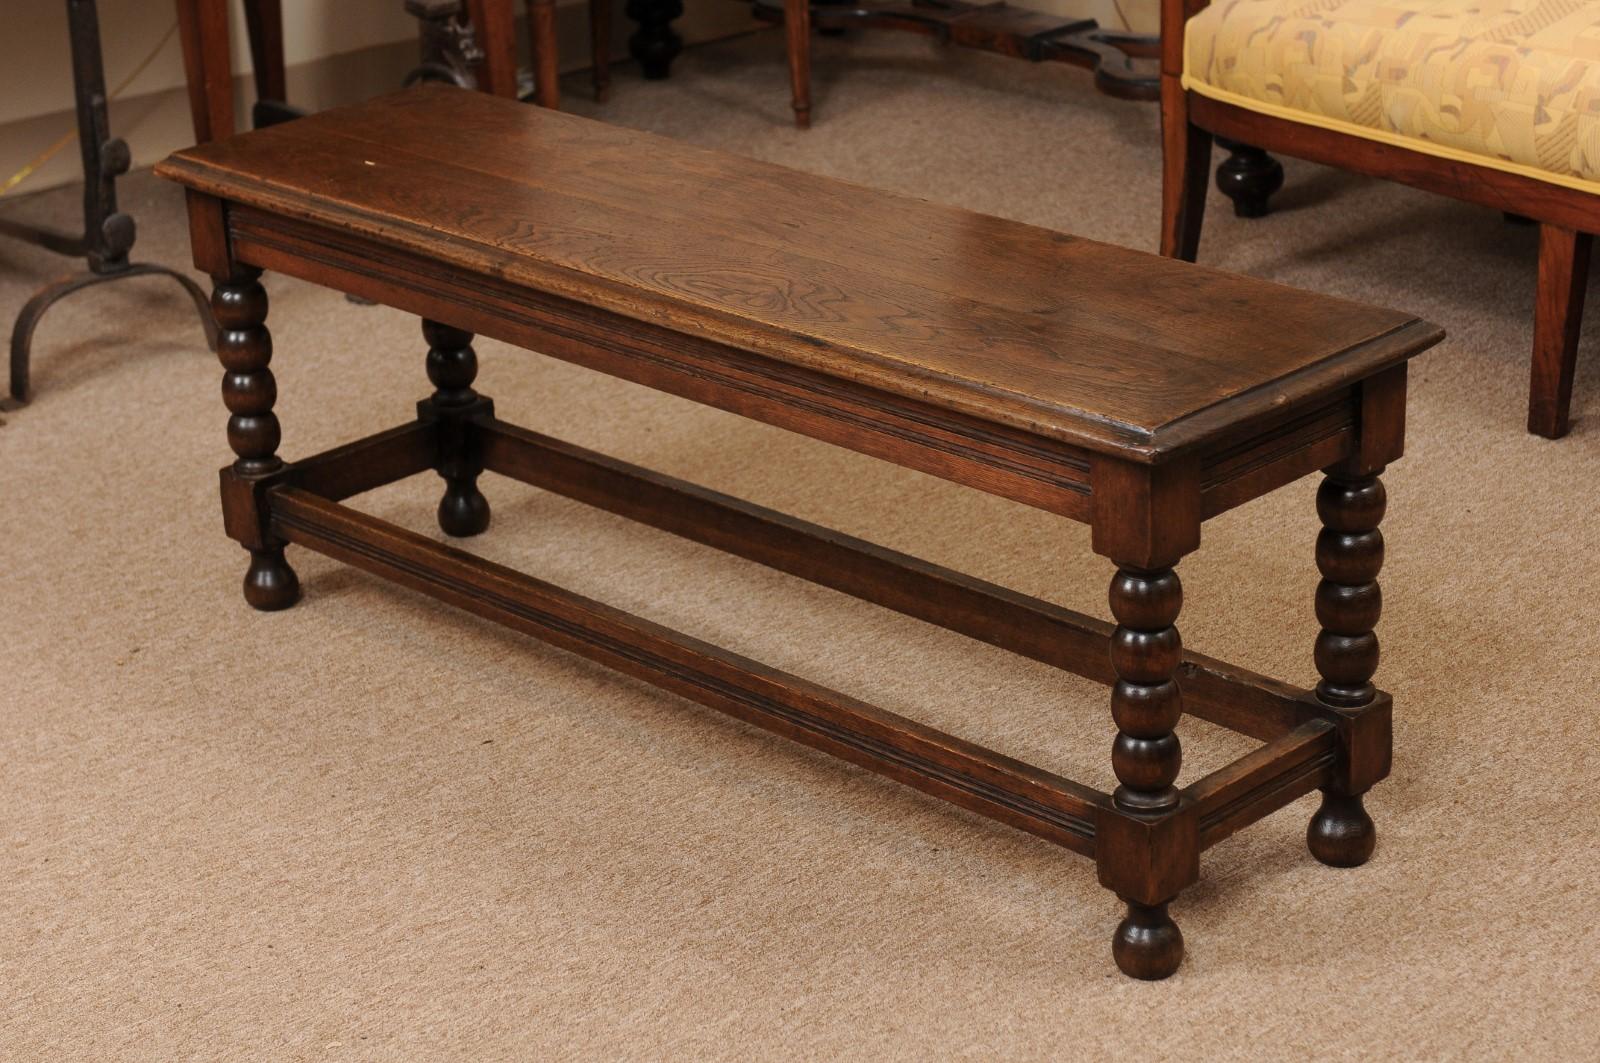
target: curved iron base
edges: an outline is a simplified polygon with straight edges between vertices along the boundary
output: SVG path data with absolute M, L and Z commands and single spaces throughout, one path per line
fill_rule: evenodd
M 157 275 L 170 277 L 183 287 L 195 305 L 210 348 L 215 351 L 217 327 L 211 311 L 209 297 L 193 279 L 168 267 L 152 264 L 134 263 L 110 272 L 86 272 L 57 280 L 39 291 L 26 303 L 16 320 L 12 333 L 10 352 L 10 409 L 26 404 L 30 398 L 30 360 L 33 335 L 43 315 L 57 302 L 76 291 L 104 283 L 130 277 Z

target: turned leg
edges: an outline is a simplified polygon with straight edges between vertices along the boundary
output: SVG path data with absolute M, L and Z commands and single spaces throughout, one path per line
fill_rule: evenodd
M 811 105 L 810 78 L 810 41 L 811 35 L 810 0 L 784 0 L 784 21 L 792 95 L 792 104 L 796 127 L 802 129 L 809 128 Z
M 465 537 L 482 533 L 490 523 L 490 506 L 475 482 L 484 469 L 469 417 L 492 410 L 492 405 L 476 393 L 471 386 L 477 374 L 477 358 L 471 345 L 472 333 L 424 319 L 423 332 L 429 346 L 426 363 L 428 377 L 436 389 L 432 397 L 419 403 L 419 417 L 437 423 L 438 471 L 446 485 L 437 513 L 440 528 L 450 536 Z
M 1546 223 L 1540 227 L 1540 247 L 1536 303 L 1534 348 L 1531 373 L 1528 430 L 1533 433 L 1555 440 L 1568 432 L 1571 393 L 1591 254 L 1592 236 Z
M 1187 116 L 1187 94 L 1176 77 L 1163 77 L 1162 83 L 1163 187 L 1160 251 L 1162 255 L 1192 262 L 1196 259 L 1204 212 L 1212 144 L 1211 133 L 1189 124 Z
M 1112 689 L 1111 706 L 1118 733 L 1113 744 L 1112 763 L 1119 785 L 1112 798 L 1118 811 L 1152 819 L 1172 813 L 1180 803 L 1175 784 L 1181 768 L 1181 744 L 1174 730 L 1182 714 L 1181 692 L 1174 676 L 1183 651 L 1176 623 L 1183 598 L 1178 576 L 1171 568 L 1149 571 L 1120 566 L 1110 585 L 1110 606 L 1118 624 L 1111 638 L 1110 657 L 1118 678 Z M 1183 958 L 1183 937 L 1167 911 L 1167 900 L 1151 903 L 1123 896 L 1128 911 L 1113 937 L 1113 956 L 1120 970 L 1133 977 L 1150 980 L 1164 978 L 1175 972 Z
M 231 276 L 216 277 L 211 306 L 218 326 L 217 353 L 225 371 L 221 392 L 230 415 L 226 435 L 237 460 L 224 473 L 224 506 L 230 533 L 250 551 L 251 560 L 243 585 L 245 600 L 256 609 L 268 611 L 290 607 L 299 597 L 298 579 L 284 558 L 284 543 L 270 534 L 261 515 L 254 511 L 256 493 L 251 489 L 281 472 L 284 464 L 276 452 L 281 436 L 279 422 L 272 411 L 276 398 L 276 383 L 269 366 L 272 350 L 270 333 L 265 325 L 268 306 L 266 291 L 259 282 L 260 270 L 238 267 Z M 235 517 L 230 505 L 244 516 Z M 230 485 L 239 485 L 243 490 L 230 490 Z M 249 499 L 241 505 L 232 499 Z
M 682 37 L 673 29 L 672 22 L 683 14 L 683 0 L 626 0 L 625 13 L 638 25 L 628 42 L 630 54 L 639 64 L 644 78 L 654 80 L 668 77 L 672 61 L 682 49 Z
M 1382 600 L 1377 578 L 1385 555 L 1380 525 L 1386 506 L 1385 490 L 1377 474 L 1346 477 L 1331 469 L 1317 492 L 1317 509 L 1323 525 L 1316 544 L 1316 561 L 1322 576 L 1315 595 L 1316 613 L 1321 628 L 1313 653 L 1320 678 L 1315 695 L 1325 704 L 1338 709 L 1358 708 L 1372 703 L 1377 693 L 1371 681 L 1379 662 L 1379 644 L 1374 629 L 1380 617 Z M 1352 867 L 1365 863 L 1377 843 L 1374 825 L 1362 805 L 1362 794 L 1331 785 L 1323 790 L 1322 804 L 1310 823 L 1306 839 L 1311 852 L 1320 861 L 1334 867 Z
M 1282 165 L 1264 150 L 1219 137 L 1216 143 L 1230 151 L 1230 156 L 1218 166 L 1216 174 L 1217 187 L 1233 201 L 1236 217 L 1255 218 L 1267 215 L 1269 198 L 1284 184 L 1284 173 Z

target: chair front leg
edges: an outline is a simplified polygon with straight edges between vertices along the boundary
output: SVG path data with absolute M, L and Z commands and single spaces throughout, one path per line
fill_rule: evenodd
M 1569 428 L 1570 402 L 1591 252 L 1592 236 L 1548 223 L 1541 225 L 1533 358 L 1531 371 L 1528 431 L 1553 440 L 1566 434 Z
M 1189 123 L 1187 111 L 1187 94 L 1177 77 L 1163 76 L 1162 81 L 1163 187 L 1160 253 L 1165 256 L 1191 262 L 1196 260 L 1204 212 L 1210 166 L 1212 139 L 1211 133 Z

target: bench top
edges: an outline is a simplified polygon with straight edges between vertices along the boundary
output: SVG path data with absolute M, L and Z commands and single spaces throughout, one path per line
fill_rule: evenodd
M 477 93 L 426 86 L 179 152 L 157 172 L 220 199 L 374 238 L 461 268 L 947 410 L 1086 448 L 1148 461 L 1197 444 L 1265 412 L 1365 378 L 1428 348 L 1443 334 L 1409 315 L 1199 267 L 1003 219 L 821 177 Z

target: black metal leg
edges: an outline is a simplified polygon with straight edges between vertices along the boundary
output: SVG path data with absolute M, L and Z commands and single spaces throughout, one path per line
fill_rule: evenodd
M 32 338 L 40 320 L 50 307 L 75 291 L 124 278 L 156 275 L 170 277 L 183 287 L 194 303 L 205 333 L 208 348 L 214 351 L 216 344 L 216 325 L 209 306 L 209 298 L 194 280 L 172 269 L 159 265 L 139 263 L 127 265 L 114 273 L 84 273 L 58 280 L 37 292 L 24 306 L 15 322 L 11 337 L 9 370 L 11 407 L 23 406 L 31 399 L 30 368 Z

